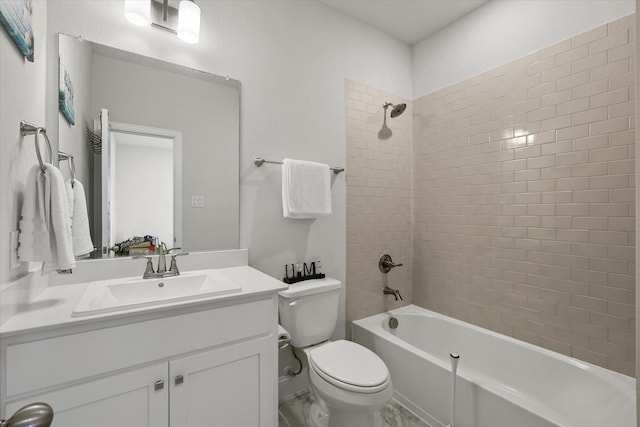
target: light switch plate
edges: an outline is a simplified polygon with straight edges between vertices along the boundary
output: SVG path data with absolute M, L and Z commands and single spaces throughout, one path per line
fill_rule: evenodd
M 198 195 L 193 195 L 192 198 L 192 207 L 197 208 L 203 208 L 204 206 L 204 196 Z
M 10 268 L 12 269 L 18 267 L 20 263 L 18 256 L 18 241 L 19 231 L 15 230 L 10 232 Z

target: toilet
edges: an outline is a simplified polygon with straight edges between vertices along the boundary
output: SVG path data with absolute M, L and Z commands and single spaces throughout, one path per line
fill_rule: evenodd
M 390 375 L 385 363 L 375 353 L 356 343 L 344 340 L 328 341 L 336 326 L 341 282 L 330 278 L 326 278 L 295 283 L 287 290 L 280 292 L 279 305 L 280 323 L 291 335 L 290 345 L 303 351 L 309 367 L 309 379 L 314 398 L 307 420 L 308 425 L 315 427 L 371 427 L 379 424 L 379 419 L 376 415 L 392 397 L 393 391 Z

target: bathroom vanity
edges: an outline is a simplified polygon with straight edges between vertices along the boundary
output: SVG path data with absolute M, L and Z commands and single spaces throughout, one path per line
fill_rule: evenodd
M 286 285 L 246 265 L 215 269 L 217 273 L 238 284 L 241 289 L 236 292 L 79 317 L 71 317 L 73 310 L 90 284 L 84 283 L 50 286 L 0 328 L 0 418 L 10 415 L 25 404 L 38 401 L 48 402 L 55 411 L 53 426 L 65 427 L 104 426 L 211 426 L 277 426 L 277 295 Z

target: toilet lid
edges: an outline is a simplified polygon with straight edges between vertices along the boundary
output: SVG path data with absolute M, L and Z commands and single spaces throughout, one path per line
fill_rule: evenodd
M 374 353 L 368 349 L 351 341 L 339 340 L 321 346 L 310 353 L 309 358 L 316 372 L 327 381 L 341 388 L 353 388 L 345 386 L 354 386 L 358 388 L 372 388 L 376 391 L 385 387 L 389 380 L 389 372 L 384 362 Z

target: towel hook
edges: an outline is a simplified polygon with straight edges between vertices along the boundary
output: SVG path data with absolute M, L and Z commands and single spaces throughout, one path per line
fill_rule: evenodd
M 47 145 L 50 163 L 52 160 L 52 150 L 50 141 L 46 133 L 46 128 L 38 127 L 24 121 L 20 121 L 20 127 L 21 135 L 24 136 L 28 135 L 35 134 L 35 144 L 36 154 L 42 171 L 44 172 L 46 169 L 42 157 L 40 150 L 39 142 L 39 138 L 38 138 L 41 133 L 44 137 Z
M 76 172 L 74 160 L 74 156 L 70 154 L 66 153 L 62 151 L 58 151 L 58 161 L 68 161 L 69 169 L 71 177 L 71 186 L 73 187 L 75 182 L 76 176 Z

